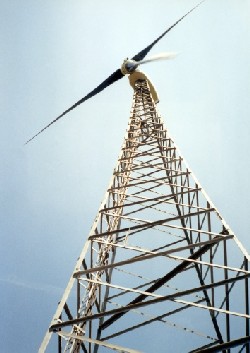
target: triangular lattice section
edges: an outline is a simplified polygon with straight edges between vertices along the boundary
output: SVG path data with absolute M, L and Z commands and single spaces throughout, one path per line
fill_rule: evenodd
M 57 332 L 59 352 L 104 352 L 108 351 L 129 352 L 211 352 L 220 351 L 229 352 L 228 347 L 238 352 L 249 352 L 249 348 L 248 255 L 209 199 L 179 153 L 157 112 L 146 80 L 136 81 L 132 110 L 127 132 L 113 177 L 81 255 L 40 350 L 42 353 L 51 337 L 51 331 Z

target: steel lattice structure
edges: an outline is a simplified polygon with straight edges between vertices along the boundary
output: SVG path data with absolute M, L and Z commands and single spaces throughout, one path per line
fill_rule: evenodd
M 127 131 L 112 178 L 85 245 L 40 348 L 39 352 L 99 353 L 116 351 L 121 352 L 241 352 L 250 352 L 248 279 L 250 275 L 248 268 L 250 257 L 238 239 L 226 223 L 201 186 L 183 159 L 157 111 L 155 93 L 143 74 L 134 84 L 133 103 Z

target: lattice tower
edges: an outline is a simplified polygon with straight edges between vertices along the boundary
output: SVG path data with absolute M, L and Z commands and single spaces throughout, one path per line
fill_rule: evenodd
M 108 188 L 89 235 L 61 300 L 40 348 L 39 352 L 79 353 L 126 352 L 193 352 L 250 352 L 249 318 L 248 265 L 250 257 L 211 201 L 182 157 L 156 109 L 156 97 L 152 87 L 144 75 L 135 82 L 132 108 L 124 142 Z

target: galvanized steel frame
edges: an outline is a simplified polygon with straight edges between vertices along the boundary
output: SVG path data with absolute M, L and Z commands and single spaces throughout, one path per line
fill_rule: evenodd
M 89 235 L 61 300 L 40 348 L 39 353 L 45 352 L 53 334 L 58 336 L 58 352 L 77 352 L 96 353 L 101 346 L 121 352 L 140 352 L 133 347 L 125 348 L 107 340 L 156 321 L 164 322 L 163 318 L 181 311 L 188 314 L 191 307 L 209 312 L 207 320 L 211 322 L 215 337 L 205 345 L 196 347 L 191 352 L 232 352 L 232 348 L 236 346 L 239 352 L 250 352 L 249 334 L 249 299 L 248 278 L 250 274 L 248 267 L 249 257 L 248 253 L 217 210 L 182 157 L 176 145 L 166 129 L 153 101 L 147 81 L 140 80 L 136 82 L 132 108 L 127 131 L 112 178 Z M 164 275 L 160 274 L 149 283 L 145 278 L 143 283 L 129 287 L 113 282 L 113 269 L 126 272 L 124 266 L 157 258 L 171 261 L 172 268 Z M 162 315 L 153 317 L 140 324 L 129 323 L 127 329 L 121 330 L 116 324 L 125 314 L 139 308 L 148 307 L 167 300 L 181 306 Z M 129 240 L 139 233 L 151 230 L 173 235 L 169 240 L 155 249 L 129 245 Z M 175 278 L 192 270 L 196 273 L 197 281 L 193 286 L 165 295 L 157 293 Z M 246 304 L 242 312 L 231 310 L 232 294 L 238 285 Z M 237 317 L 244 321 L 245 337 L 233 337 L 232 317 Z M 112 297 L 125 297 L 128 293 L 136 297 L 115 309 L 108 309 Z M 228 246 L 237 249 L 240 266 L 231 263 Z M 161 218 L 152 219 L 133 217 L 139 215 L 149 211 Z M 127 257 L 123 260 L 116 261 L 116 251 L 126 251 Z M 102 339 L 102 333 L 110 326 L 117 332 Z M 200 298 L 184 300 L 178 298 L 198 294 Z M 118 294 L 110 295 L 112 289 L 119 290 Z M 64 327 L 69 328 L 68 332 L 61 331 Z M 166 351 L 159 346 L 158 352 Z M 133 251 L 140 254 L 132 257 Z M 164 208 L 172 210 L 170 215 Z M 143 277 L 139 272 L 138 276 L 142 281 Z M 219 315 L 224 315 L 223 323 Z M 91 325 L 99 319 L 99 324 Z M 218 280 L 216 271 L 220 271 Z M 153 339 L 157 339 L 156 332 Z M 172 229 L 178 233 L 173 234 Z

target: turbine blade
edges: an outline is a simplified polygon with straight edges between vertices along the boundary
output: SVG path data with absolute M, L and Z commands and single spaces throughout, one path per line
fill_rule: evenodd
M 174 52 L 171 52 L 167 53 L 161 53 L 153 56 L 147 59 L 142 60 L 138 62 L 138 66 L 139 65 L 154 61 L 165 60 L 174 59 L 177 55 L 178 54 Z
M 76 107 L 92 97 L 99 93 L 107 87 L 123 77 L 124 76 L 121 71 L 121 69 L 118 69 L 113 73 L 105 80 L 93 90 L 73 105 L 52 121 L 26 142 L 25 144 L 29 143 L 31 141 L 41 133 L 61 118 Z M 139 62 L 143 60 L 148 53 L 159 40 L 161 39 L 173 28 L 189 14 L 204 2 L 206 0 L 203 0 L 195 6 L 165 31 L 149 45 L 133 57 L 132 60 L 138 61 Z M 150 60 L 145 61 L 141 62 L 142 63 L 148 62 Z
M 107 87 L 123 77 L 124 76 L 121 71 L 122 70 L 118 69 L 113 73 L 105 80 L 93 90 L 74 104 L 60 115 L 52 121 L 26 142 L 25 145 L 27 144 L 40 134 L 49 127 L 69 112 L 87 100 L 99 93 Z
M 159 40 L 163 38 L 166 34 L 180 22 L 193 11 L 202 4 L 205 0 L 203 0 L 200 2 L 190 10 L 178 20 L 165 31 L 157 38 L 152 43 L 142 50 L 132 58 L 132 60 L 139 61 L 143 60 L 148 53 L 153 47 L 154 45 L 158 43 Z

